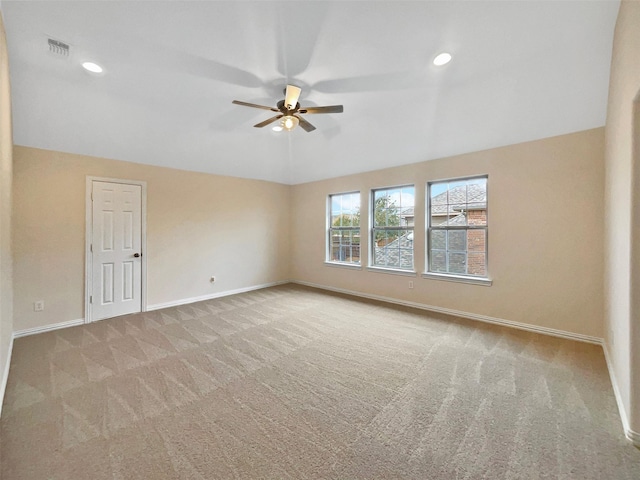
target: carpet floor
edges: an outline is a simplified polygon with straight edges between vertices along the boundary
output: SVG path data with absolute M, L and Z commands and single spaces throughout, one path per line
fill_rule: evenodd
M 1 468 L 3 480 L 74 479 L 199 479 L 268 478 L 405 479 L 640 479 L 640 451 L 625 440 L 601 347 L 323 292 L 292 284 L 166 309 L 16 339 L 0 426 Z

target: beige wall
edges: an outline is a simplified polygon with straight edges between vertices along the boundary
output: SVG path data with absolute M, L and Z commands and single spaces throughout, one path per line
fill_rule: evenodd
M 197 173 L 16 146 L 14 150 L 14 331 L 84 318 L 85 180 L 87 175 L 147 181 L 147 250 L 148 304 L 155 305 L 285 280 L 289 272 L 289 186 L 274 183 Z M 44 299 L 44 312 L 33 312 L 33 303 Z M 215 285 L 209 282 L 211 274 L 217 277 Z
M 4 384 L 2 380 L 8 369 L 7 358 L 11 343 L 13 323 L 12 263 L 11 240 L 12 168 L 12 140 L 11 107 L 8 62 L 5 31 L 1 14 L 0 17 L 0 402 L 4 391 Z
M 640 433 L 640 212 L 637 207 L 640 200 L 640 157 L 633 158 L 633 102 L 640 90 L 640 1 L 623 1 L 620 7 L 614 38 L 606 129 L 605 234 L 605 294 L 606 342 L 624 409 L 631 429 Z
M 292 278 L 300 281 L 518 322 L 596 337 L 603 336 L 603 176 L 604 130 L 600 128 L 583 132 L 433 161 L 294 186 L 292 192 Z M 428 181 L 488 173 L 489 231 L 489 271 L 494 284 L 490 287 L 395 275 L 325 265 L 325 219 L 328 194 L 359 190 L 362 194 L 361 212 L 367 212 L 369 190 L 373 188 L 413 183 L 416 187 L 415 265 L 419 273 L 424 272 L 425 186 Z M 368 242 L 367 235 L 363 234 L 363 253 Z M 407 288 L 410 280 L 414 280 L 414 289 Z

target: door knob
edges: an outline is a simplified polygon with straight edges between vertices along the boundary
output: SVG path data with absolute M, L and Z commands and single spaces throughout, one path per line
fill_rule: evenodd
M 135 258 L 139 258 L 141 255 L 139 253 L 135 253 L 134 256 Z

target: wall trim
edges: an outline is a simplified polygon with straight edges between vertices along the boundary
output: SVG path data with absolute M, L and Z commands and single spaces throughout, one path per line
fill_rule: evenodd
M 85 318 L 80 318 L 82 319 L 71 320 L 48 325 L 19 330 L 13 332 L 13 337 L 14 339 L 18 338 L 60 329 L 81 325 L 85 324 Z
M 289 280 L 282 280 L 284 281 L 270 282 L 268 283 L 219 292 L 200 296 L 181 299 L 169 302 L 147 305 L 146 311 L 151 311 L 178 306 L 213 299 L 261 289 L 285 284 L 290 283 L 294 283 Z
M 7 357 L 3 374 L 2 373 L 2 378 L 0 386 L 0 417 L 1 417 L 4 400 L 10 367 L 14 338 L 13 334 L 10 339 L 9 348 L 8 347 Z
M 640 448 L 640 433 L 636 432 L 631 429 L 627 414 L 624 405 L 611 359 L 608 348 L 607 343 L 604 341 L 602 345 L 608 370 L 609 375 L 612 385 L 624 433 L 627 439 L 633 443 L 636 447 Z
M 563 338 L 599 345 L 603 344 L 602 338 L 585 335 L 551 328 L 532 325 L 514 321 L 441 307 L 387 297 L 338 288 L 302 281 L 292 280 L 291 283 L 294 283 L 320 289 L 391 303 L 439 313 L 447 314 L 478 321 L 505 326 L 522 330 Z
M 193 303 L 200 301 L 221 297 L 247 292 L 260 289 L 284 284 L 291 283 L 288 279 L 283 281 L 273 282 L 232 290 L 196 297 L 182 299 L 170 302 L 148 305 L 145 311 L 150 311 Z M 86 324 L 85 319 L 81 318 L 42 326 L 19 330 L 13 332 L 11 345 L 13 345 L 13 339 L 46 332 Z

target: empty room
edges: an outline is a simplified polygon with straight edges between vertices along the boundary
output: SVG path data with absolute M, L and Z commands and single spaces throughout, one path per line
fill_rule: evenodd
M 0 477 L 4 480 L 197 479 L 640 479 L 640 2 L 635 0 L 515 1 L 40 1 L 0 0 Z

